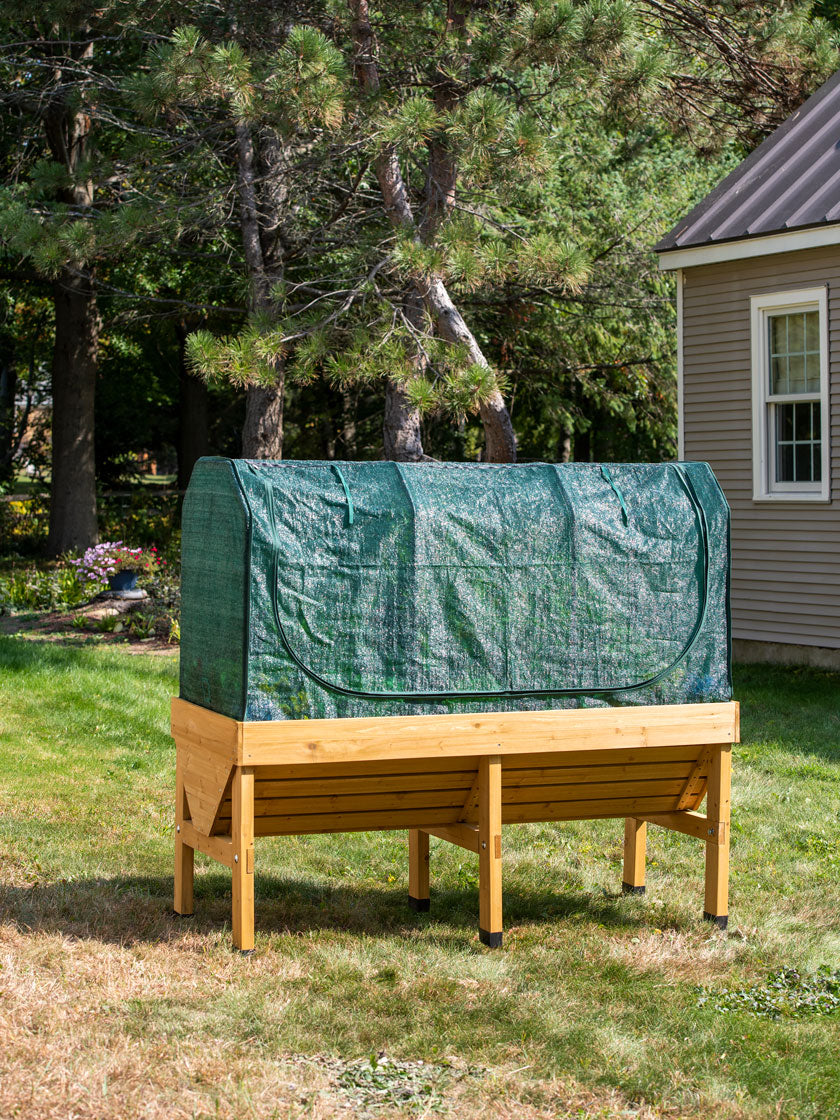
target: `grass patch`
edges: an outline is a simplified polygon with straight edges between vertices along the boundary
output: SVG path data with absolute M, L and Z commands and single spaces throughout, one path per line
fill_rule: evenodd
M 257 952 L 247 959 L 229 951 L 230 876 L 199 856 L 194 919 L 171 915 L 174 752 L 168 733 L 168 698 L 177 690 L 176 657 L 130 656 L 117 648 L 0 638 L 0 1116 L 36 1118 L 199 1117 L 516 1117 L 770 1117 L 812 1120 L 840 1115 L 840 1018 L 833 1013 L 758 1017 L 744 992 L 760 1000 L 768 975 L 792 977 L 784 997 L 805 1006 L 814 976 L 828 976 L 840 960 L 840 708 L 836 675 L 755 666 L 737 673 L 744 742 L 734 757 L 731 932 L 723 936 L 702 922 L 702 848 L 692 839 L 650 828 L 648 893 L 644 898 L 621 898 L 621 822 L 510 827 L 505 834 L 505 949 L 487 952 L 476 939 L 477 883 L 472 859 L 440 842 L 432 841 L 432 914 L 408 911 L 405 833 L 274 839 L 257 843 Z

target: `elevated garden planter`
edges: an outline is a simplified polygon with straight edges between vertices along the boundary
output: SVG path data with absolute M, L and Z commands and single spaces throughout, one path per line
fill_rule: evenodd
M 429 909 L 429 835 L 440 837 L 479 855 L 480 939 L 492 947 L 502 940 L 502 828 L 506 823 L 625 818 L 624 890 L 643 891 L 645 834 L 649 822 L 694 836 L 706 849 L 705 917 L 726 926 L 731 745 L 738 741 L 738 707 L 730 698 L 728 592 L 728 508 L 704 464 L 522 466 L 202 462 L 194 470 L 184 507 L 181 696 L 173 701 L 172 731 L 177 747 L 176 912 L 192 913 L 194 851 L 213 857 L 233 870 L 233 942 L 244 951 L 254 945 L 254 843 L 257 836 L 407 829 L 410 902 L 415 909 Z

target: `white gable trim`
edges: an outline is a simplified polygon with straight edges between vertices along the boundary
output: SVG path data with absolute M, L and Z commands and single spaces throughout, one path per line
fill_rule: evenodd
M 684 394 L 684 340 L 683 317 L 684 295 L 684 275 L 682 269 L 678 269 L 676 275 L 677 286 L 676 295 L 677 330 L 677 394 L 678 424 L 678 459 L 681 461 L 685 459 L 685 417 Z
M 744 259 L 831 245 L 840 244 L 840 223 L 795 231 L 790 231 L 759 237 L 754 237 L 730 242 L 714 243 L 690 248 L 669 250 L 659 253 L 659 270 L 669 271 L 706 264 Z

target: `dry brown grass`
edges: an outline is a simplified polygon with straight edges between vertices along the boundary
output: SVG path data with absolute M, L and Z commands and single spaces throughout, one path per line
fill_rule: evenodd
M 144 1035 L 125 1008 L 160 999 L 189 1006 L 235 985 L 252 985 L 272 977 L 278 984 L 301 977 L 302 965 L 270 951 L 247 959 L 234 955 L 189 929 L 173 940 L 129 945 L 24 929 L 8 924 L 0 927 L 0 1115 L 6 1120 L 197 1120 L 258 1120 L 305 1117 L 311 1120 L 340 1120 L 370 1116 L 389 1118 L 446 1115 L 468 1120 L 561 1120 L 565 1118 L 630 1117 L 641 1120 L 689 1115 L 630 1102 L 615 1091 L 592 1091 L 569 1079 L 535 1079 L 527 1069 L 472 1069 L 455 1057 L 442 1058 L 443 1086 L 429 1098 L 428 1106 L 371 1101 L 353 1083 L 341 1084 L 354 1064 L 329 1055 L 272 1054 L 256 1039 L 233 1042 L 197 1016 L 195 1030 L 179 1038 Z

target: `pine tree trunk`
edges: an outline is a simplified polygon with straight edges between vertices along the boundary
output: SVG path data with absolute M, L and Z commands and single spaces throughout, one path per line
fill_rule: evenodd
M 242 437 L 242 457 L 254 459 L 281 459 L 283 447 L 283 414 L 284 392 L 282 384 L 270 387 L 252 386 L 246 392 L 246 409 Z
M 64 268 L 54 286 L 55 336 L 52 369 L 52 474 L 48 552 L 54 556 L 69 551 L 83 550 L 98 540 L 94 438 L 94 408 L 100 323 L 93 286 L 89 277 Z
M 342 420 L 341 433 L 342 455 L 345 459 L 355 459 L 357 454 L 357 393 L 345 388 L 342 392 L 342 407 L 341 414 Z
M 194 465 L 198 459 L 208 454 L 209 440 L 208 408 L 209 396 L 206 384 L 191 373 L 185 357 L 185 347 L 188 330 L 187 323 L 177 323 L 175 327 L 179 346 L 179 403 L 177 449 L 177 485 L 180 490 L 186 490 Z
M 277 211 L 282 193 L 274 179 L 280 174 L 280 153 L 275 141 L 269 145 L 271 165 L 262 190 L 266 206 L 260 207 L 257 183 L 258 177 L 257 158 L 250 128 L 244 123 L 238 123 L 235 127 L 239 170 L 240 221 L 244 253 L 250 281 L 252 311 L 262 313 L 273 310 L 271 295 L 272 277 L 279 280 L 281 252 L 276 252 L 275 269 L 270 277 L 265 256 L 273 254 L 265 241 L 275 242 L 279 219 Z M 242 457 L 257 459 L 282 459 L 283 438 L 284 362 L 279 358 L 274 364 L 275 380 L 272 386 L 252 385 L 246 390 L 246 408 L 242 436 Z
M 70 261 L 63 267 L 53 287 L 55 330 L 52 375 L 52 472 L 48 550 L 51 555 L 89 547 L 98 540 L 94 437 L 94 411 L 100 324 L 91 270 L 82 261 Z M 94 203 L 94 183 L 84 169 L 91 152 L 92 117 L 62 96 L 49 103 L 42 122 L 53 161 L 64 167 L 72 184 L 58 191 L 59 200 L 80 211 L 88 210 Z M 93 58 L 93 41 L 81 51 L 82 60 Z M 57 82 L 62 72 L 56 71 Z
M 488 369 L 490 365 L 439 276 L 417 276 L 414 295 L 422 297 L 441 338 L 467 346 L 472 362 Z M 411 230 L 416 240 L 422 240 L 412 209 L 407 185 L 403 177 L 396 151 L 393 147 L 384 147 L 374 165 L 387 216 L 395 228 Z M 358 83 L 366 94 L 376 94 L 380 87 L 373 31 L 370 21 L 368 0 L 349 0 L 351 16 L 351 33 L 355 49 L 354 67 Z M 478 407 L 485 432 L 485 460 L 491 462 L 516 462 L 516 438 L 507 408 L 500 392 L 496 390 Z M 454 166 L 429 169 L 444 180 L 442 196 L 428 199 L 429 207 L 426 217 L 426 231 L 431 236 L 443 211 L 454 202 L 455 172 Z M 445 154 L 440 150 L 436 158 L 443 159 Z
M 13 472 L 12 463 L 15 452 L 15 406 L 17 391 L 17 372 L 13 347 L 9 346 L 8 350 L 4 351 L 0 357 L 0 481 L 11 479 Z
M 447 341 L 465 346 L 473 363 L 489 369 L 489 364 L 471 331 L 451 299 L 443 281 L 438 277 L 432 277 L 426 282 L 423 293 L 428 307 L 435 320 L 438 334 Z M 488 462 L 511 463 L 516 461 L 516 439 L 509 412 L 500 391 L 494 390 L 487 400 L 480 403 L 479 410 L 485 433 L 484 460 Z
M 385 405 L 383 429 L 384 455 L 385 460 L 414 462 L 426 459 L 423 450 L 419 410 L 411 404 L 402 388 L 392 381 L 387 380 L 385 392 Z
M 561 435 L 558 461 L 562 463 L 568 463 L 571 458 L 571 452 L 572 434 L 570 430 L 564 429 Z

